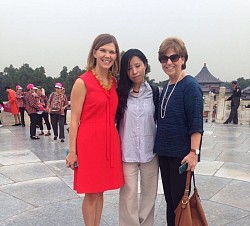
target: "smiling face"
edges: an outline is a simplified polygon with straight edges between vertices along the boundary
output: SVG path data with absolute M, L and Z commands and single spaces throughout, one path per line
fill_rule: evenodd
M 171 59 L 168 59 L 167 62 L 161 63 L 163 71 L 171 78 L 175 78 L 179 76 L 182 72 L 182 65 L 183 65 L 185 61 L 184 57 L 180 57 L 177 61 L 173 62 L 172 63 Z M 169 57 L 178 53 L 171 48 L 167 50 L 164 55 Z
M 108 70 L 111 68 L 115 61 L 117 56 L 116 49 L 114 43 L 110 43 L 105 45 L 104 45 L 100 47 L 96 50 L 93 50 L 93 55 L 96 60 L 96 67 L 100 70 Z
M 140 58 L 136 56 L 132 57 L 129 63 L 127 71 L 129 79 L 135 84 L 140 85 L 145 81 L 145 78 L 146 66 Z
M 173 82 L 176 82 L 177 78 L 182 74 L 186 74 L 184 73 L 186 72 L 182 73 L 185 68 L 186 70 L 186 63 L 188 59 L 188 53 L 184 43 L 182 40 L 176 37 L 170 37 L 168 38 L 164 39 L 159 48 L 158 54 L 158 58 L 162 66 L 163 71 L 168 75 Z M 175 54 L 179 55 L 178 56 L 177 58 Z

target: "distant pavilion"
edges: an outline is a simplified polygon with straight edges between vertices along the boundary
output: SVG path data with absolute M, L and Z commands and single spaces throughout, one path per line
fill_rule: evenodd
M 204 65 L 200 72 L 199 72 L 195 77 L 200 85 L 201 88 L 204 94 L 206 94 L 210 92 L 210 91 L 217 94 L 219 93 L 219 89 L 221 84 L 223 83 L 222 81 L 218 79 L 210 73 L 206 65 L 206 63 L 204 63 Z

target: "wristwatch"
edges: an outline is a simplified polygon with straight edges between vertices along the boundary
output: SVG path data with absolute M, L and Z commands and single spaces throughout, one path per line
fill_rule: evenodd
M 192 149 L 192 148 L 189 150 L 197 155 L 199 155 L 200 151 L 199 149 Z

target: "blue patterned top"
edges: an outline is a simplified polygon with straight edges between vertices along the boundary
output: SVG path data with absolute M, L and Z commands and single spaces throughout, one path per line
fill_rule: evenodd
M 162 101 L 164 94 L 166 90 L 167 84 L 165 84 L 160 98 L 159 105 L 157 127 L 157 131 L 154 149 L 154 152 L 158 154 L 159 156 L 176 157 L 182 158 L 188 154 L 190 150 L 191 140 L 191 135 L 196 132 L 203 134 L 203 96 L 202 91 L 196 79 L 189 75 L 186 75 L 182 80 L 178 82 L 168 102 L 166 109 L 165 117 L 161 118 L 162 105 Z M 166 103 L 166 99 L 172 90 L 175 84 L 169 85 L 169 87 L 163 105 L 163 109 Z

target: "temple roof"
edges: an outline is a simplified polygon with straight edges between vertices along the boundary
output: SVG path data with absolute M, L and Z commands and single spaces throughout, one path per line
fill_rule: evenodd
M 194 77 L 197 79 L 198 83 L 205 83 L 209 84 L 213 83 L 214 85 L 214 83 L 219 84 L 224 83 L 218 79 L 211 74 L 207 68 L 206 63 L 204 63 L 204 65 L 200 72 Z
M 242 93 L 250 93 L 250 86 L 246 87 L 246 88 L 242 90 Z

